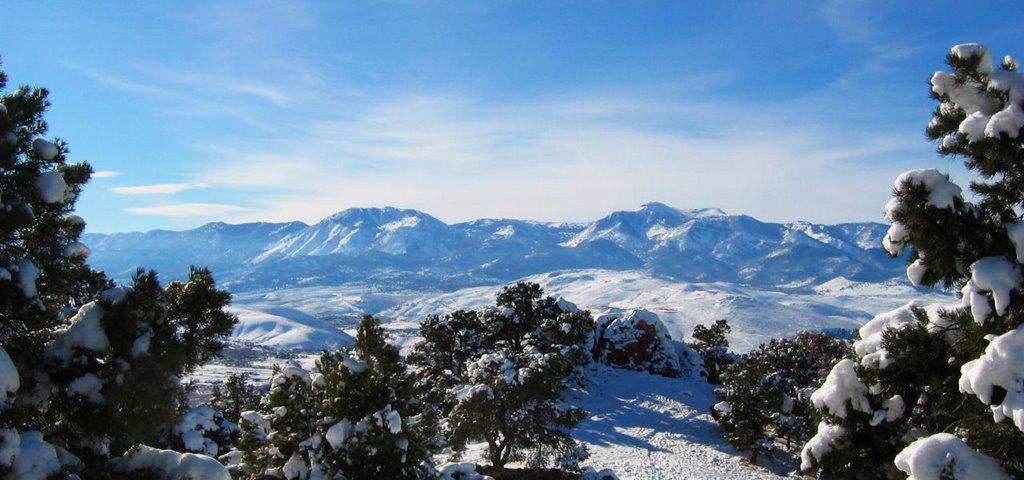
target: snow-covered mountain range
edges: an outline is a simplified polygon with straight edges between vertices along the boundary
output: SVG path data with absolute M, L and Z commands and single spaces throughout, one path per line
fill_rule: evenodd
M 364 284 L 385 291 L 433 289 L 447 291 L 474 286 L 499 284 L 532 275 L 567 269 L 640 270 L 689 282 L 727 282 L 766 288 L 808 288 L 839 276 L 858 281 L 879 282 L 903 275 L 903 265 L 888 258 L 880 246 L 887 227 L 874 222 L 833 225 L 767 223 L 744 215 L 728 215 L 718 209 L 678 210 L 659 203 L 649 203 L 634 211 L 618 211 L 591 223 L 548 223 L 503 219 L 484 219 L 449 225 L 421 211 L 392 208 L 355 208 L 334 214 L 313 225 L 299 223 L 208 224 L 193 230 L 84 235 L 84 241 L 92 250 L 90 264 L 123 281 L 140 266 L 156 269 L 166 278 L 182 277 L 190 264 L 210 266 L 220 283 L 237 292 L 286 287 Z
M 520 280 L 539 282 L 548 294 L 561 296 L 595 312 L 644 308 L 660 315 L 674 338 L 686 338 L 695 325 L 723 318 L 731 321 L 733 347 L 742 352 L 768 339 L 788 335 L 800 330 L 855 329 L 876 314 L 927 294 L 907 283 L 904 260 L 890 259 L 880 246 L 887 227 L 873 222 L 834 225 L 766 223 L 747 216 L 726 214 L 718 209 L 680 210 L 651 202 L 634 211 L 615 212 L 592 223 L 547 223 L 502 219 L 485 219 L 449 225 L 423 212 L 393 208 L 362 208 L 345 210 L 310 226 L 302 223 L 208 224 L 192 230 L 83 236 L 92 253 L 88 262 L 123 282 L 140 266 L 156 269 L 165 280 L 184 277 L 190 264 L 210 266 L 220 284 L 232 291 L 239 323 L 234 335 L 240 341 L 272 348 L 332 349 L 349 341 L 343 330 L 352 328 L 365 313 L 382 317 L 398 343 L 415 339 L 418 323 L 428 315 L 491 305 L 501 286 Z M 931 291 L 932 301 L 955 301 L 948 293 Z

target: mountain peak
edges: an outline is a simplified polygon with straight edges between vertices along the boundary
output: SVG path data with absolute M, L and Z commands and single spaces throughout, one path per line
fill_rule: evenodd
M 361 221 L 377 225 L 381 225 L 405 219 L 410 217 L 417 218 L 433 223 L 443 223 L 426 213 L 412 209 L 404 209 L 387 206 L 385 207 L 356 207 L 347 209 L 333 214 L 323 219 L 320 223 L 324 224 L 353 223 Z
M 691 218 L 701 218 L 725 216 L 728 214 L 717 208 L 703 208 L 687 210 L 680 210 L 659 202 L 649 202 L 642 205 L 638 212 L 659 215 L 682 215 Z
M 658 202 L 649 202 L 641 205 L 639 211 L 660 212 L 678 212 L 678 210 L 665 204 Z

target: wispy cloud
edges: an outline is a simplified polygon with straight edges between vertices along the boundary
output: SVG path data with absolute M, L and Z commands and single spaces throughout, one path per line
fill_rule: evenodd
M 159 97 L 171 97 L 175 95 L 173 91 L 169 89 L 156 86 L 152 84 L 134 80 L 129 80 L 109 73 L 91 69 L 81 69 L 82 73 L 103 85 L 132 94 Z
M 203 74 L 183 74 L 170 66 L 150 66 L 134 69 L 119 74 L 82 69 L 83 74 L 95 80 L 100 84 L 131 95 L 150 97 L 149 101 L 166 113 L 193 118 L 199 116 L 224 119 L 240 122 L 264 132 L 272 132 L 276 130 L 274 125 L 264 120 L 269 114 L 260 112 L 263 107 L 281 108 L 290 104 L 290 98 L 284 93 L 287 87 L 241 82 L 215 75 Z M 250 101 L 253 97 L 266 101 L 265 105 L 254 104 Z
M 203 183 L 168 183 L 162 184 L 135 186 L 114 187 L 110 189 L 112 192 L 124 195 L 162 195 L 175 194 L 187 190 L 207 188 L 210 186 Z
M 266 100 L 280 107 L 286 107 L 289 102 L 288 96 L 280 89 L 267 85 L 263 85 L 248 83 L 238 83 L 228 82 L 222 86 L 228 90 L 242 94 L 249 95 Z
M 106 170 L 108 171 L 97 171 L 92 174 L 92 178 L 96 179 L 109 178 L 117 177 L 121 175 L 121 172 L 116 171 L 112 171 Z
M 771 109 L 726 102 L 663 102 L 621 97 L 575 98 L 514 105 L 488 104 L 463 98 L 420 96 L 371 105 L 353 121 L 327 120 L 313 122 L 305 136 L 292 139 L 284 149 L 211 147 L 207 154 L 216 160 L 196 179 L 218 188 L 259 193 L 248 198 L 252 210 L 232 212 L 232 221 L 301 219 L 310 223 L 345 207 L 390 205 L 423 209 L 450 221 L 499 216 L 549 220 L 591 220 L 613 210 L 634 207 L 656 198 L 681 208 L 713 206 L 770 220 L 841 221 L 855 219 L 879 219 L 894 177 L 929 148 L 915 136 L 896 131 L 848 131 L 807 115 L 810 106 L 797 104 Z M 859 192 L 844 197 L 835 192 Z
M 220 218 L 246 210 L 245 208 L 237 205 L 208 203 L 188 203 L 181 204 L 147 207 L 133 207 L 125 209 L 126 211 L 137 214 L 170 217 Z

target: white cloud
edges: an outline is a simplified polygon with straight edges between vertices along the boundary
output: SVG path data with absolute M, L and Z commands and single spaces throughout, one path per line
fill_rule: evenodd
M 110 189 L 112 192 L 124 195 L 148 195 L 175 194 L 184 191 L 194 189 L 208 188 L 208 185 L 203 183 L 168 183 L 166 184 L 160 184 L 136 186 L 118 187 L 114 187 Z
M 124 210 L 132 213 L 157 216 L 170 217 L 188 217 L 211 218 L 221 218 L 227 215 L 247 210 L 241 206 L 226 204 L 202 203 L 188 203 L 182 204 L 148 207 L 132 207 Z
M 261 98 L 274 104 L 280 107 L 285 107 L 289 102 L 287 95 L 280 89 L 267 85 L 262 85 L 250 83 L 227 83 L 222 86 L 231 91 Z
M 97 171 L 92 174 L 92 178 L 96 179 L 107 178 L 117 177 L 121 175 L 121 172 L 115 171 Z
M 590 98 L 511 105 L 488 105 L 463 99 L 415 97 L 370 106 L 354 121 L 326 120 L 312 123 L 308 134 L 285 143 L 287 147 L 209 148 L 209 157 L 219 159 L 196 179 L 216 187 L 254 193 L 245 199 L 254 208 L 233 213 L 230 221 L 316 221 L 346 207 L 387 205 L 421 209 L 450 222 L 482 217 L 511 217 L 541 220 L 590 221 L 617 209 L 632 209 L 652 199 L 681 208 L 715 207 L 772 221 L 810 220 L 821 221 L 881 220 L 882 207 L 889 197 L 892 179 L 910 166 L 909 159 L 930 148 L 913 132 L 851 131 L 822 124 L 819 119 L 806 116 L 806 105 L 768 109 L 723 102 L 685 103 L 657 102 L 624 98 Z

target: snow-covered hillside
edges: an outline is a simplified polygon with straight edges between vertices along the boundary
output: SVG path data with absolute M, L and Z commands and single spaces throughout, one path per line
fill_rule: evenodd
M 895 308 L 913 299 L 937 302 L 954 302 L 953 296 L 939 292 L 926 292 L 895 281 L 877 284 L 856 282 L 843 278 L 830 280 L 805 293 L 785 293 L 726 283 L 688 283 L 637 271 L 580 270 L 536 275 L 523 280 L 541 284 L 547 295 L 560 296 L 595 313 L 641 308 L 654 312 L 664 321 L 674 339 L 687 338 L 697 324 L 709 324 L 718 319 L 727 319 L 733 328 L 730 338 L 733 350 L 745 351 L 772 338 L 787 336 L 801 330 L 816 331 L 838 329 L 855 330 L 879 312 Z M 492 305 L 501 286 L 470 288 L 448 293 L 422 296 L 376 313 L 399 329 L 409 329 L 428 315 L 462 308 L 475 309 Z
M 745 351 L 767 340 L 805 330 L 857 329 L 877 313 L 890 310 L 915 299 L 927 302 L 955 302 L 951 294 L 917 289 L 903 282 L 863 283 L 840 277 L 799 292 L 783 292 L 721 282 L 705 283 L 682 282 L 647 272 L 586 269 L 555 272 L 526 277 L 521 280 L 539 283 L 548 295 L 560 296 L 595 313 L 642 308 L 656 313 L 665 323 L 674 339 L 686 339 L 697 324 L 709 324 L 718 319 L 727 319 L 733 328 L 730 340 L 735 351 Z M 448 292 L 426 291 L 379 292 L 365 286 L 307 287 L 235 294 L 234 302 L 237 307 L 256 310 L 279 308 L 304 312 L 341 329 L 353 329 L 364 313 L 379 316 L 400 344 L 412 341 L 420 322 L 429 315 L 440 314 L 462 308 L 477 309 L 492 305 L 503 283 Z
M 573 390 L 566 398 L 567 403 L 588 410 L 588 415 L 571 433 L 574 438 L 586 445 L 592 457 L 584 464 L 600 469 L 611 468 L 623 480 L 698 479 L 739 480 L 781 478 L 761 466 L 751 466 L 743 459 L 744 454 L 736 451 L 724 440 L 717 425 L 708 413 L 715 401 L 711 386 L 701 380 L 690 378 L 672 378 L 600 365 L 591 365 L 584 368 L 587 384 L 586 390 Z M 272 358 L 247 363 L 243 366 L 218 363 L 206 365 L 191 378 L 201 385 L 223 380 L 228 375 L 242 371 L 261 384 L 269 383 L 271 366 L 296 362 L 308 370 L 314 367 L 317 355 L 308 354 L 290 358 Z M 485 462 L 481 456 L 485 444 L 471 446 L 463 460 Z
M 437 289 L 451 291 L 467 287 L 506 283 L 526 276 L 569 269 L 644 270 L 691 282 L 726 282 L 770 288 L 806 288 L 840 276 L 862 281 L 880 282 L 903 275 L 899 262 L 892 262 L 880 247 L 887 227 L 874 223 L 831 225 L 766 223 L 744 215 L 728 215 L 717 209 L 679 210 L 657 203 L 648 203 L 633 211 L 615 212 L 593 222 L 580 224 L 487 219 L 449 225 L 423 212 L 391 208 L 353 208 L 330 216 L 312 226 L 299 223 L 230 225 L 211 224 L 189 231 L 85 236 L 84 241 L 92 250 L 91 265 L 125 281 L 138 265 L 157 269 L 167 278 L 181 278 L 190 264 L 210 265 L 221 283 L 236 292 L 307 286 L 334 286 L 358 283 L 389 291 Z
M 354 343 L 354 338 L 342 331 L 336 326 L 300 311 L 278 306 L 233 306 L 228 307 L 228 311 L 236 316 L 238 320 L 232 334 L 233 339 L 255 345 L 284 349 L 319 350 L 336 350 L 342 348 L 350 348 Z
M 719 479 L 723 480 L 772 479 L 779 480 L 779 476 L 761 467 L 750 466 L 723 438 L 718 426 L 708 413 L 715 401 L 711 386 L 702 381 L 690 379 L 671 379 L 644 373 L 593 365 L 587 372 L 588 386 L 586 391 L 577 393 L 567 401 L 588 411 L 589 416 L 572 431 L 573 437 L 586 444 L 591 454 L 588 464 L 598 468 L 611 468 L 622 480 L 675 479 Z

